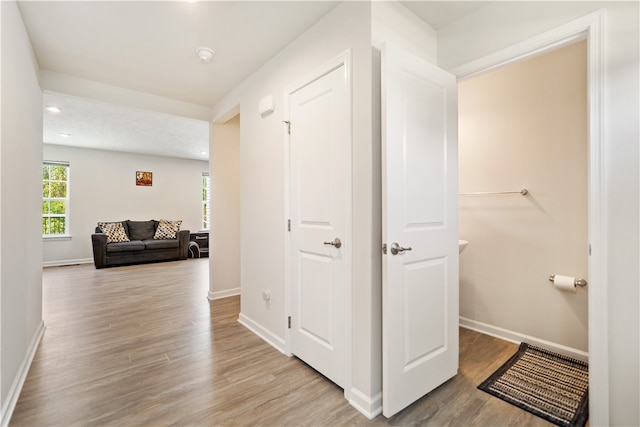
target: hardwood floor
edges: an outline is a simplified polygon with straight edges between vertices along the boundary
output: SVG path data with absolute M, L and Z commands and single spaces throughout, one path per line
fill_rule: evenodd
M 284 356 L 238 323 L 239 296 L 208 302 L 208 259 L 191 259 L 184 261 L 96 270 L 90 265 L 48 268 L 43 273 L 43 300 L 46 331 L 30 370 L 10 424 L 14 426 L 161 426 L 168 425 L 195 426 L 224 425 L 296 426 L 301 425 L 328 426 L 389 425 L 394 426 L 550 426 L 547 422 L 476 389 L 477 385 L 516 351 L 517 345 L 463 329 L 460 330 L 461 357 L 460 374 L 391 419 L 380 416 L 370 421 L 350 406 L 343 396 L 342 390 L 297 359 Z

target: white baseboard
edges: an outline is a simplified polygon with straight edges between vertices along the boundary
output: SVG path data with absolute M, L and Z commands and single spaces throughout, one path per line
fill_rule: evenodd
M 459 317 L 459 323 L 460 327 L 475 331 L 501 339 L 518 344 L 522 342 L 526 342 L 532 345 L 539 347 L 583 361 L 588 361 L 588 353 L 583 351 L 545 340 L 516 332 L 463 317 Z
M 285 340 L 279 337 L 268 330 L 242 313 L 239 314 L 238 322 L 268 343 L 276 349 L 282 353 L 286 355 L 285 346 Z
M 208 291 L 207 299 L 211 300 L 215 300 L 229 297 L 233 296 L 240 295 L 240 288 L 238 287 L 226 290 L 211 292 L 213 291 Z
M 2 405 L 1 412 L 1 418 L 0 425 L 4 427 L 8 426 L 22 389 L 35 354 L 43 336 L 45 331 L 44 321 L 42 321 L 33 337 L 23 361 L 9 390 L 6 398 Z
M 382 413 L 382 396 L 380 392 L 371 397 L 360 391 L 355 388 L 351 388 L 349 400 L 350 405 L 352 406 L 369 419 L 373 419 Z
M 93 258 L 86 258 L 82 259 L 61 260 L 53 261 L 43 261 L 43 267 L 55 267 L 75 265 L 84 264 L 93 264 Z

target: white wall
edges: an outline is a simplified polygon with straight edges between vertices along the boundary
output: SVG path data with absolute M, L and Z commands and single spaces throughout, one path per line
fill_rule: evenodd
M 0 1 L 2 54 L 1 75 L 0 192 L 0 317 L 1 329 L 0 333 L 1 423 L 6 425 L 11 414 L 44 327 L 42 320 L 42 283 L 41 262 L 42 245 L 40 231 L 41 181 L 42 95 L 37 79 L 38 67 L 15 1 Z
M 371 4 L 371 13 L 372 31 L 371 38 L 372 46 L 379 51 L 385 43 L 396 46 L 433 64 L 437 63 L 437 32 L 398 1 L 379 1 Z
M 548 277 L 553 273 L 588 278 L 587 207 L 587 128 L 586 40 L 461 82 L 458 89 L 459 120 L 459 179 L 461 193 L 529 189 L 529 195 L 460 196 L 460 237 L 471 242 L 460 258 L 460 314 L 469 323 L 480 322 L 508 330 L 533 343 L 531 337 L 587 353 L 587 288 L 581 288 L 575 293 L 560 292 L 551 286 Z
M 345 391 L 357 397 L 361 406 L 372 406 L 380 391 L 379 338 L 379 306 L 374 306 L 373 299 L 378 298 L 379 286 L 377 275 L 380 252 L 379 241 L 373 241 L 373 230 L 380 228 L 375 222 L 379 212 L 372 160 L 377 154 L 372 146 L 371 99 L 372 74 L 370 4 L 363 2 L 345 2 L 338 6 L 270 61 L 217 105 L 214 111 L 215 121 L 240 104 L 241 128 L 241 316 L 253 325 L 259 333 L 280 349 L 284 348 L 287 309 L 285 305 L 285 229 L 286 225 L 285 184 L 285 144 L 283 118 L 283 95 L 286 87 L 349 48 L 352 54 L 353 118 L 353 252 L 353 331 L 352 356 L 354 361 L 351 381 L 354 389 Z M 276 102 L 276 111 L 264 119 L 259 116 L 257 109 L 259 99 L 266 95 L 274 95 Z M 264 304 L 261 294 L 264 289 L 271 289 L 271 305 Z
M 79 148 L 48 144 L 43 144 L 43 160 L 70 161 L 70 228 L 71 240 L 44 241 L 44 265 L 93 260 L 90 236 L 94 231 L 98 221 L 143 220 L 155 219 L 182 220 L 181 228 L 196 231 L 201 229 L 201 191 L 202 173 L 209 170 L 208 162 L 203 161 Z M 153 173 L 153 185 L 149 187 L 135 186 L 135 171 L 149 171 Z
M 380 43 L 387 41 L 402 46 L 432 62 L 436 60 L 435 32 L 399 4 L 346 2 L 341 4 L 231 93 L 214 108 L 214 119 L 222 121 L 240 104 L 241 122 L 241 317 L 266 339 L 280 349 L 284 348 L 287 308 L 285 304 L 285 271 L 286 170 L 282 104 L 284 91 L 287 86 L 347 49 L 352 52 L 353 109 L 352 121 L 353 131 L 353 293 L 352 367 L 351 388 L 346 394 L 355 406 L 368 415 L 374 415 L 380 411 L 381 373 L 381 234 L 380 175 Z M 258 115 L 257 105 L 260 98 L 270 94 L 276 97 L 276 111 L 264 119 Z M 264 289 L 272 290 L 272 304 L 265 304 L 261 294 Z
M 605 41 L 604 147 L 606 198 L 605 215 L 608 240 L 604 251 L 608 256 L 607 269 L 609 348 L 609 425 L 640 425 L 640 419 L 640 341 L 640 307 L 638 259 L 640 259 L 639 200 L 640 196 L 639 155 L 639 78 L 639 6 L 637 2 L 494 2 L 439 31 L 438 59 L 440 65 L 446 68 L 455 67 L 563 24 L 599 9 L 604 9 L 606 14 Z
M 212 201 L 210 243 L 210 283 L 209 298 L 213 299 L 239 293 L 240 289 L 240 115 L 236 116 L 223 124 L 216 124 L 212 125 L 211 140 L 212 149 L 210 157 L 211 171 Z

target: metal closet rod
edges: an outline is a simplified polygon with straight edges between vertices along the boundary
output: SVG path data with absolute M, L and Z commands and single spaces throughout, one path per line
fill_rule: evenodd
M 520 194 L 524 196 L 528 194 L 530 192 L 525 188 L 522 189 L 518 191 L 513 191 L 491 192 L 478 192 L 462 193 L 458 194 L 461 196 L 472 195 L 490 195 L 511 194 Z

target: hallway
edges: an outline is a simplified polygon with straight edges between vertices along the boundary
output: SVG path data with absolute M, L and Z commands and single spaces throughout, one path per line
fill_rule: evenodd
M 370 421 L 349 405 L 340 389 L 297 359 L 285 357 L 237 322 L 240 305 L 239 296 L 208 302 L 208 259 L 190 259 L 183 261 L 95 270 L 92 265 L 46 268 L 43 273 L 45 335 L 36 355 L 11 421 L 11 426 L 166 425 L 320 425 L 324 426 L 357 425 L 549 426 L 547 422 L 486 394 L 474 388 L 515 351 L 517 345 L 463 329 L 460 336 L 461 360 L 460 373 L 453 379 L 396 416 L 388 420 L 380 416 Z

